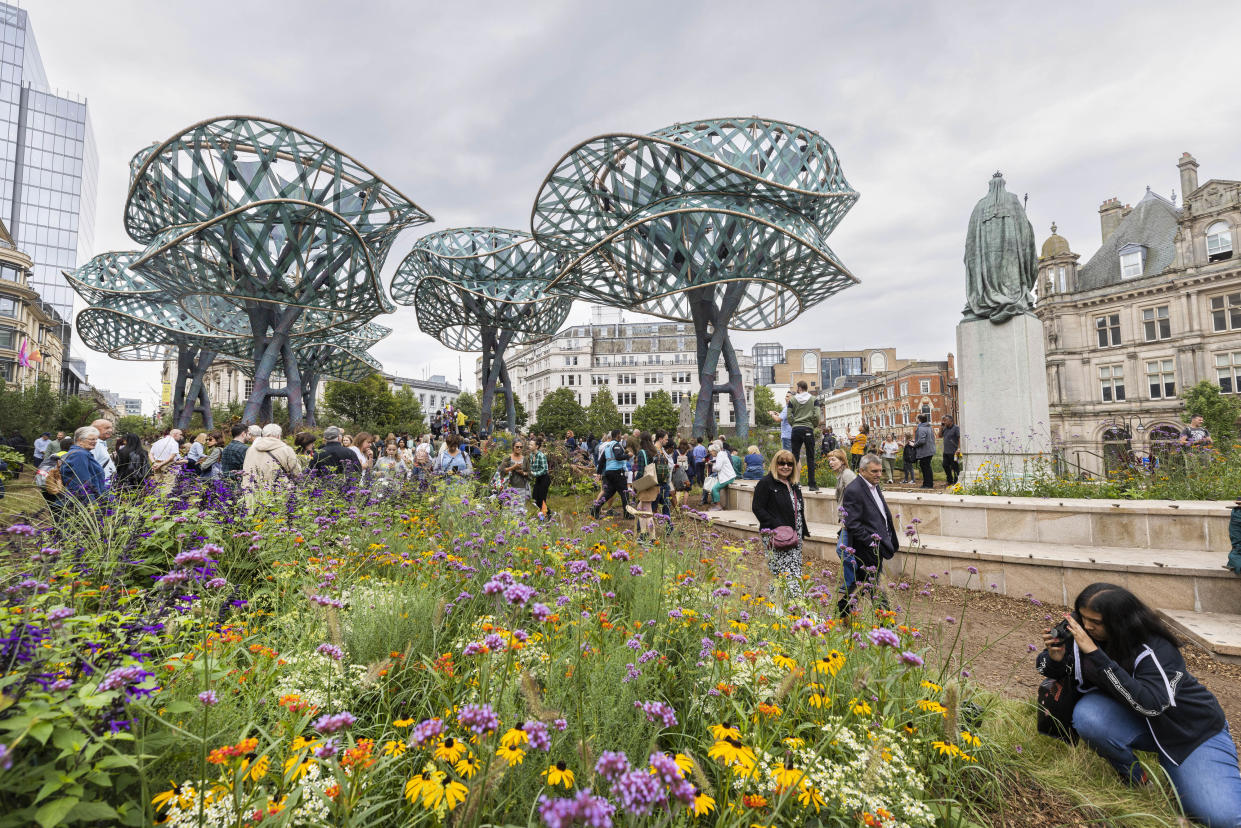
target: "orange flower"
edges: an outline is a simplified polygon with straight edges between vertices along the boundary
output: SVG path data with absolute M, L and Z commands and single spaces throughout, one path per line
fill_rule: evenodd
M 755 808 L 762 808 L 768 806 L 768 800 L 761 795 L 753 794 L 748 794 L 743 797 L 743 803 L 746 807 Z

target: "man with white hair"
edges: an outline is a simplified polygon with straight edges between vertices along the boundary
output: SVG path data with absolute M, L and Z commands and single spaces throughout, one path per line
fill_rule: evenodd
M 112 438 L 114 431 L 113 421 L 103 418 L 94 420 L 90 425 L 100 433 L 95 445 L 92 454 L 104 472 L 105 482 L 110 486 L 116 471 L 116 466 L 109 452 L 107 441 Z
M 255 439 L 247 452 L 242 471 L 243 487 L 247 492 L 261 492 L 271 490 L 280 476 L 294 477 L 300 472 L 300 465 L 294 450 L 282 440 L 282 429 L 277 423 L 269 423 L 261 429 L 261 436 Z
M 100 436 L 99 430 L 92 426 L 83 426 L 74 432 L 74 444 L 66 454 L 61 465 L 61 478 L 67 494 L 84 503 L 90 503 L 103 495 L 106 489 L 106 481 L 103 470 L 95 458 L 93 452 Z

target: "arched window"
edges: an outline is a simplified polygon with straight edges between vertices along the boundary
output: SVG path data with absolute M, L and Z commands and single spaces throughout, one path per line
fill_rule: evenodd
M 887 370 L 886 356 L 881 352 L 875 352 L 870 355 L 869 361 L 870 367 L 870 373 L 875 374 L 886 372 Z
M 1148 432 L 1151 457 L 1157 462 L 1162 462 L 1175 448 L 1180 435 L 1180 428 L 1171 424 L 1159 424 L 1150 428 Z
M 816 354 L 809 352 L 803 355 L 802 360 L 802 373 L 818 374 L 818 358 Z
M 1209 226 L 1206 232 L 1207 254 L 1209 262 L 1221 261 L 1231 258 L 1233 247 L 1231 233 L 1231 229 L 1225 221 L 1217 221 Z
M 1127 429 L 1120 427 L 1111 427 L 1104 431 L 1102 436 L 1104 468 L 1105 475 L 1112 477 L 1131 469 L 1134 461 L 1130 434 Z

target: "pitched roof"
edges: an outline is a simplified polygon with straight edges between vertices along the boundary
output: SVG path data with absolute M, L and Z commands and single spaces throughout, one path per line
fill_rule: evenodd
M 1119 252 L 1125 245 L 1136 244 L 1145 247 L 1145 266 L 1141 278 L 1158 274 L 1171 265 L 1175 256 L 1174 238 L 1177 233 L 1179 210 L 1167 199 L 1149 190 L 1146 194 L 1108 237 L 1097 252 L 1078 271 L 1077 290 L 1089 290 L 1121 283 Z
M 13 247 L 15 244 L 7 228 L 7 225 L 0 219 L 0 242 L 7 243 L 8 246 Z

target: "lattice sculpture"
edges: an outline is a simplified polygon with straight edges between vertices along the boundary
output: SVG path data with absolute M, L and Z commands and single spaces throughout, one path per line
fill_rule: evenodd
M 480 403 L 480 425 L 485 434 L 492 432 L 494 398 L 499 384 L 505 389 L 507 430 L 516 431 L 515 397 L 503 356 L 509 346 L 537 341 L 557 332 L 569 314 L 571 299 L 547 290 L 548 282 L 568 260 L 568 256 L 537 245 L 528 232 L 487 227 L 445 229 L 420 238 L 398 268 L 391 286 L 394 301 L 415 306 L 419 327 L 448 347 L 460 351 L 482 351 L 482 383 Z
M 175 355 L 177 368 L 172 390 L 172 409 L 175 424 L 184 430 L 197 410 L 207 428 L 212 428 L 211 402 L 203 378 L 225 341 L 240 338 L 222 336 L 195 320 L 176 303 L 174 298 L 133 264 L 142 254 L 138 251 L 101 253 L 76 270 L 63 272 L 69 283 L 91 306 L 78 315 L 76 323 L 79 339 L 93 350 L 104 352 L 115 359 L 161 361 Z
M 367 352 L 370 347 L 391 333 L 391 329 L 371 322 L 346 335 L 334 337 L 327 341 L 317 341 L 310 338 L 295 341 L 294 349 L 304 406 L 304 425 L 317 426 L 317 408 L 318 386 L 322 380 L 338 380 L 348 382 L 359 382 L 371 374 L 382 372 L 382 365 Z M 248 375 L 253 376 L 254 366 L 249 349 L 243 342 L 240 346 L 227 345 L 222 348 L 220 355 Z
M 680 124 L 647 135 L 611 134 L 588 140 L 568 152 L 543 181 L 532 212 L 532 231 L 540 244 L 572 259 L 551 282 L 550 288 L 576 297 L 679 321 L 694 322 L 700 386 L 694 420 L 695 434 L 717 433 L 712 411 L 715 394 L 730 394 L 740 436 L 748 432 L 748 414 L 742 377 L 727 330 L 765 330 L 785 324 L 807 309 L 858 281 L 827 246 L 826 238 L 860 196 L 845 180 L 834 150 L 819 134 L 797 125 L 756 118 L 731 118 Z M 714 381 L 721 355 L 730 377 L 726 384 Z
M 265 119 L 229 117 L 200 122 L 158 145 L 143 149 L 131 160 L 131 182 L 125 210 L 126 228 L 130 236 L 147 247 L 136 263 L 196 321 L 223 335 L 249 338 L 255 387 L 243 415 L 249 421 L 269 418 L 272 397 L 287 396 L 291 422 L 298 424 L 303 418 L 304 396 L 297 355 L 298 342 L 333 342 L 378 314 L 392 311 L 378 276 L 395 236 L 403 229 L 431 221 L 431 216 L 361 163 L 327 143 L 287 125 Z M 281 369 L 287 381 L 285 389 L 272 389 L 269 378 Z

